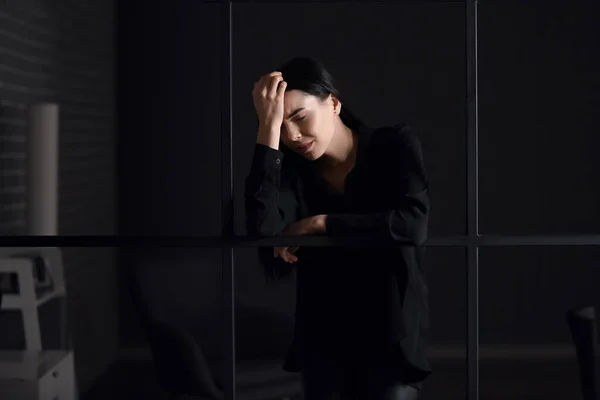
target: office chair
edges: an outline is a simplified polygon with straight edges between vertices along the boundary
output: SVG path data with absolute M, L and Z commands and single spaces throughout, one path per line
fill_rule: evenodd
M 571 309 L 566 314 L 567 323 L 570 329 L 573 341 L 575 346 L 578 365 L 583 396 L 583 400 L 598 400 L 598 371 L 597 360 L 598 344 L 597 329 L 595 313 L 595 308 L 591 306 L 584 306 Z

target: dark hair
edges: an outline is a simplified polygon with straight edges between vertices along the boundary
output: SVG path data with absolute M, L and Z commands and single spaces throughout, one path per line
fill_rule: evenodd
M 287 83 L 286 91 L 293 90 L 299 90 L 315 97 L 323 101 L 331 94 L 337 98 L 342 102 L 342 108 L 340 113 L 340 117 L 345 125 L 354 130 L 359 126 L 362 125 L 362 121 L 356 118 L 354 114 L 350 112 L 342 100 L 340 91 L 335 80 L 320 62 L 314 59 L 306 57 L 298 57 L 287 62 L 278 69 L 282 74 L 283 78 Z

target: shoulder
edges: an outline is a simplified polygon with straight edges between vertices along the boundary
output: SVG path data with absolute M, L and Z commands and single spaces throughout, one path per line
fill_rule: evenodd
M 421 144 L 418 136 L 414 130 L 409 124 L 400 123 L 398 124 L 381 127 L 373 130 L 372 137 L 372 141 L 375 146 L 378 147 L 399 153 L 403 153 L 408 152 L 421 154 Z
M 416 187 L 412 187 L 411 191 L 417 191 L 421 190 L 424 181 L 427 188 L 427 181 L 423 154 L 421 144 L 418 136 L 410 125 L 404 123 L 383 127 L 373 130 L 371 143 L 373 143 L 374 154 L 383 162 L 386 168 L 393 170 L 402 175 L 403 179 Z M 412 177 L 417 179 L 408 179 Z

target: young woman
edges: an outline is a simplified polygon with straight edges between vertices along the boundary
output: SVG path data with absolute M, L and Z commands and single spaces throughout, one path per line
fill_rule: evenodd
M 293 372 L 302 371 L 306 399 L 408 400 L 417 398 L 422 383 L 431 371 L 424 352 L 428 316 L 427 287 L 421 262 L 430 206 L 420 144 L 412 130 L 406 124 L 370 130 L 345 108 L 329 74 L 321 64 L 309 58 L 296 58 L 256 82 L 253 94 L 259 125 L 253 161 L 246 185 L 247 228 L 250 234 L 265 236 L 286 235 L 314 235 L 370 237 L 396 247 L 334 248 L 328 247 L 260 249 L 260 257 L 269 276 L 288 275 L 292 265 L 297 265 L 297 297 L 294 338 L 286 358 L 284 369 Z

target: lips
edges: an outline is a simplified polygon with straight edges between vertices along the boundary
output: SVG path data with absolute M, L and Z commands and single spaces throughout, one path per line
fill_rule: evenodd
M 313 141 L 308 142 L 298 147 L 298 150 L 302 152 L 306 152 L 312 145 Z

